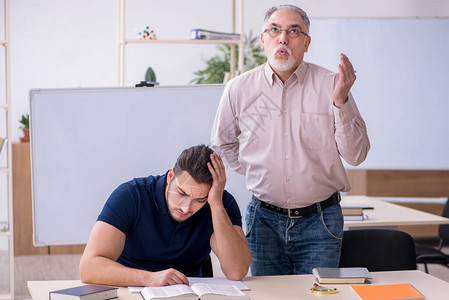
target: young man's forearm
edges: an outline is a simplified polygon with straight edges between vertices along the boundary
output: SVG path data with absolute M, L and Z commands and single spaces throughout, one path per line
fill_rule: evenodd
M 115 286 L 163 286 L 177 284 L 188 284 L 187 278 L 180 272 L 174 269 L 168 269 L 157 272 L 153 272 L 126 267 L 105 257 L 96 257 L 88 259 L 90 261 L 81 261 L 80 266 L 80 277 L 82 282 L 87 283 L 99 284 Z
M 247 246 L 246 240 L 243 234 L 239 234 L 227 215 L 226 211 L 222 205 L 218 205 L 214 207 L 211 206 L 212 216 L 214 231 L 215 252 L 220 262 L 223 272 L 229 280 L 239 280 L 246 276 L 252 259 L 251 254 Z
M 83 283 L 89 283 L 116 286 L 144 286 L 149 277 L 149 272 L 141 270 L 126 267 L 105 257 L 94 257 L 85 261 L 81 261 L 79 270 L 80 274 L 80 278 Z

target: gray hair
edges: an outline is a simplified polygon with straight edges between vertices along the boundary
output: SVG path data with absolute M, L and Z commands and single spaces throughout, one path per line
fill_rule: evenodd
M 264 25 L 265 27 L 266 23 L 273 13 L 279 10 L 283 10 L 284 9 L 292 11 L 299 14 L 302 18 L 306 27 L 305 29 L 306 33 L 309 33 L 310 25 L 310 21 L 305 11 L 298 7 L 290 4 L 285 4 L 287 5 L 280 5 L 272 7 L 266 12 L 264 20 Z

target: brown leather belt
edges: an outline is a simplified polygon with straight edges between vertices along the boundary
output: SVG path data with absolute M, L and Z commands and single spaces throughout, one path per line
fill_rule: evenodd
M 313 214 L 318 212 L 317 203 L 311 205 L 306 207 L 300 208 L 295 208 L 291 209 L 281 208 L 271 204 L 265 203 L 267 202 L 260 201 L 262 207 L 278 213 L 284 214 L 291 218 L 300 218 L 307 215 Z M 325 200 L 319 202 L 321 207 L 321 211 L 335 204 L 339 203 L 341 199 L 339 191 L 335 193 Z

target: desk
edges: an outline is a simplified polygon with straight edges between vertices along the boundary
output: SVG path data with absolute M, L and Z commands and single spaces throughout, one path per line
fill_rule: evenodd
M 286 276 L 270 276 L 248 277 L 242 281 L 252 290 L 244 292 L 253 300 L 266 300 L 281 299 L 286 300 L 293 299 L 316 300 L 324 297 L 311 294 L 309 291 L 315 281 L 313 275 L 288 275 Z M 381 284 L 410 283 L 424 295 L 427 300 L 441 300 L 449 289 L 449 283 L 417 270 L 412 271 L 376 272 L 371 272 L 372 278 L 372 284 Z M 31 295 L 34 300 L 47 300 L 49 292 L 55 290 L 77 286 L 82 283 L 77 280 L 71 280 L 69 281 L 28 281 L 28 285 Z M 330 286 L 337 287 L 338 293 L 333 295 L 326 295 L 326 298 L 333 299 L 356 300 L 358 298 L 348 284 L 335 284 Z M 127 288 L 119 288 L 118 294 L 120 299 L 142 299 L 140 294 L 131 294 Z
M 362 205 L 371 206 L 375 209 L 363 211 L 369 217 L 363 221 L 347 221 L 344 223 L 345 229 L 381 228 L 395 229 L 401 225 L 417 225 L 440 224 L 449 224 L 449 219 L 441 216 L 437 216 L 432 214 L 409 208 L 391 203 L 371 197 L 363 196 L 342 196 L 341 206 Z

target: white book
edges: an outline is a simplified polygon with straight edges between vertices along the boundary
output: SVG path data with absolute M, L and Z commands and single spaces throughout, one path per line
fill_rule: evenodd
M 343 215 L 344 222 L 345 221 L 363 221 L 365 219 L 365 215 L 363 214 L 359 214 L 361 215 Z
M 196 300 L 201 298 L 201 300 L 228 299 L 249 299 L 249 297 L 240 290 L 234 286 L 229 286 L 201 283 L 197 283 L 190 286 L 182 284 L 160 287 L 145 287 L 141 292 L 141 294 L 145 300 L 164 300 L 171 299 Z

